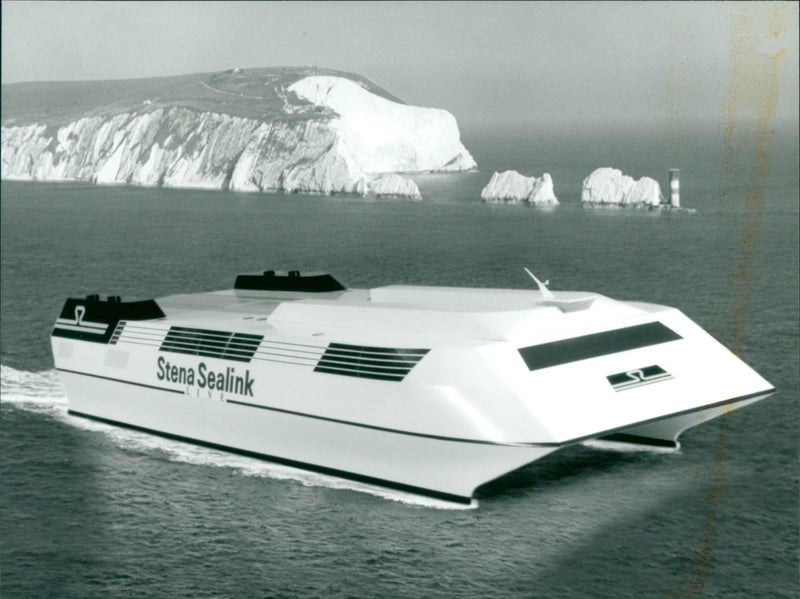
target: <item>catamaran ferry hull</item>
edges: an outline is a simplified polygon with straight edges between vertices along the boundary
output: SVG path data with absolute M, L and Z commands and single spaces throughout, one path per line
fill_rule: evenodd
M 198 403 L 195 398 L 170 390 L 147 387 L 61 370 L 60 375 L 70 400 L 70 414 L 166 437 L 326 474 L 451 501 L 469 504 L 476 488 L 543 457 L 565 446 L 589 439 L 579 439 L 563 444 L 501 444 L 463 439 L 451 439 L 401 431 L 394 431 L 256 406 L 233 400 Z M 659 447 L 677 447 L 676 437 L 685 429 L 765 398 L 768 393 L 733 400 L 713 407 L 601 435 L 589 437 Z
M 362 291 L 346 290 L 333 280 L 265 275 L 240 282 L 231 290 L 128 303 L 92 297 L 68 300 L 53 331 L 52 346 L 72 414 L 329 474 L 459 502 L 469 502 L 476 488 L 568 445 L 594 438 L 674 448 L 681 431 L 768 396 L 774 391 L 766 381 L 677 310 L 661 306 L 619 302 L 594 294 L 502 290 L 390 287 Z
M 475 487 L 536 460 L 556 450 L 557 446 L 507 445 L 389 430 L 268 408 L 235 400 L 198 402 L 197 398 L 167 389 L 157 389 L 61 370 L 60 375 L 70 400 L 69 413 L 166 437 L 264 459 L 296 467 L 456 502 L 469 503 Z

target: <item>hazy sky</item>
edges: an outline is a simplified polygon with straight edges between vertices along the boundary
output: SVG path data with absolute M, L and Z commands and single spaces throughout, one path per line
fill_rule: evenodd
M 798 90 L 798 3 L 662 2 L 636 3 L 550 2 L 510 3 L 456 2 L 302 3 L 280 2 L 2 2 L 2 82 L 149 77 L 245 67 L 312 64 L 364 74 L 408 103 L 449 109 L 460 121 L 475 124 L 527 122 L 563 125 L 594 119 L 611 123 L 644 122 L 716 123 L 723 116 L 743 27 L 764 41 L 763 51 L 773 56 L 782 50 L 778 102 L 774 123 L 797 122 Z M 769 19 L 773 34 L 763 24 Z

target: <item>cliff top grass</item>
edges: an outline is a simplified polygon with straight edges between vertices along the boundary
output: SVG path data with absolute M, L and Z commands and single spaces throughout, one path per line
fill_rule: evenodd
M 333 117 L 333 112 L 300 99 L 286 88 L 302 78 L 319 75 L 344 77 L 357 83 L 370 92 L 396 102 L 402 102 L 366 78 L 355 74 L 312 66 L 302 67 L 276 67 L 245 69 L 231 69 L 221 72 L 141 79 L 64 82 L 37 82 L 9 84 L 1 86 L 2 111 L 0 115 L 3 126 L 18 126 L 37 123 L 56 128 L 84 117 L 148 112 L 160 108 L 182 107 L 201 112 L 213 112 L 268 121 L 285 120 L 293 121 L 328 118 Z

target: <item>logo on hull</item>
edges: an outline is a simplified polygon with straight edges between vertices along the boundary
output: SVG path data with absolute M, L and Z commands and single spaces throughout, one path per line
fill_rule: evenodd
M 607 376 L 606 378 L 616 392 L 622 391 L 666 380 L 673 378 L 671 374 L 666 371 L 658 365 L 657 364 Z
M 65 330 L 83 332 L 99 335 L 106 335 L 109 326 L 108 323 L 88 321 L 83 319 L 86 313 L 86 307 L 83 305 L 76 305 L 74 311 L 74 319 L 62 318 L 57 319 L 55 328 Z
M 253 388 L 255 381 L 248 368 L 243 374 L 234 368 L 229 366 L 223 371 L 214 371 L 204 362 L 199 362 L 196 368 L 170 363 L 163 356 L 159 356 L 157 363 L 157 371 L 156 376 L 159 381 L 165 381 L 171 383 L 179 383 L 185 386 L 187 395 L 194 395 L 198 397 L 207 392 L 209 398 L 217 397 L 222 400 L 225 394 L 232 394 L 253 397 L 254 393 Z

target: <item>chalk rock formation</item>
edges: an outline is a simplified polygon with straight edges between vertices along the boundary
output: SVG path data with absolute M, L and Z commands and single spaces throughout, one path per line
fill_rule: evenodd
M 652 178 L 646 177 L 636 180 L 629 176 L 623 174 L 620 170 L 608 167 L 596 169 L 584 180 L 581 200 L 584 205 L 596 205 L 644 207 L 659 206 L 663 201 L 659 183 Z
M 280 111 L 271 110 L 265 98 L 217 89 L 202 80 L 202 102 L 181 97 L 158 101 L 128 102 L 123 113 L 113 104 L 95 107 L 85 116 L 59 124 L 36 122 L 20 124 L 20 118 L 5 118 L 0 143 L 0 175 L 4 179 L 60 181 L 88 181 L 97 183 L 235 190 L 331 193 L 374 193 L 420 197 L 414 181 L 384 175 L 398 172 L 453 171 L 475 168 L 475 161 L 460 141 L 456 121 L 448 111 L 404 105 L 368 91 L 365 85 L 340 76 L 307 76 L 281 87 L 273 75 L 269 82 L 283 105 Z M 223 113 L 219 98 L 234 103 L 250 102 L 236 114 Z M 209 106 L 220 107 L 220 111 L 197 110 Z M 245 77 L 239 73 L 226 76 Z
M 328 124 L 338 133 L 345 147 L 365 172 L 372 173 L 470 170 L 476 167 L 475 161 L 461 143 L 455 118 L 445 110 L 415 107 L 397 103 L 369 92 L 355 82 L 340 77 L 315 76 L 302 79 L 287 88 L 299 97 L 319 106 L 330 109 L 339 115 Z
M 415 182 L 409 179 L 395 174 L 385 175 L 369 181 L 367 187 L 370 192 L 380 196 L 399 196 L 417 199 L 421 199 L 421 194 Z
M 551 176 L 545 172 L 542 177 L 526 177 L 513 170 L 509 170 L 502 173 L 495 172 L 487 186 L 483 189 L 481 196 L 484 201 L 494 203 L 504 203 L 538 205 L 558 205 L 558 201 L 554 193 L 553 182 Z

